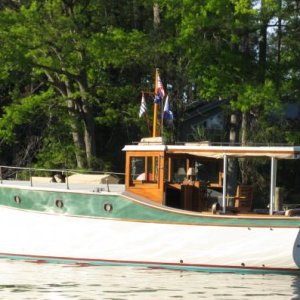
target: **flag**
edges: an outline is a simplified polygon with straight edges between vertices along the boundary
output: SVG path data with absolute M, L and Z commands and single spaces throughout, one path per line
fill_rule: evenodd
M 160 104 L 162 99 L 161 98 L 159 95 L 155 95 L 154 102 L 155 103 Z
M 155 93 L 154 103 L 160 104 L 165 95 L 165 92 L 162 81 L 161 80 L 158 71 L 157 73 L 157 84 L 155 92 L 156 94 Z
M 165 121 L 167 125 L 171 125 L 173 121 L 173 114 L 171 110 L 170 111 L 169 96 L 167 95 L 164 106 L 163 114 L 163 118 Z
M 163 85 L 159 75 L 158 73 L 157 84 L 157 92 L 156 90 L 157 95 L 159 95 L 162 99 L 165 95 L 165 93 Z
M 145 100 L 144 93 L 142 93 L 141 105 L 140 106 L 139 117 L 143 117 L 142 116 L 147 110 L 146 102 Z

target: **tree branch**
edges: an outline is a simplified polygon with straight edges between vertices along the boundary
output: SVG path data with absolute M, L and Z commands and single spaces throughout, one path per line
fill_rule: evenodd
M 80 75 L 76 75 L 69 72 L 65 70 L 56 68 L 49 66 L 41 64 L 34 62 L 32 62 L 34 68 L 35 67 L 40 68 L 45 70 L 48 71 L 63 75 L 64 75 L 71 79 L 76 80 L 76 81 L 80 79 Z

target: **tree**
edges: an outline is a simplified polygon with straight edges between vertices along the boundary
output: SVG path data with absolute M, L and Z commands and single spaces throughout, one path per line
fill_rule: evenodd
M 115 80 L 122 81 L 130 69 L 133 75 L 141 58 L 141 50 L 138 43 L 143 40 L 143 34 L 133 28 L 131 32 L 115 27 L 120 22 L 118 18 L 119 8 L 118 2 L 108 3 L 104 1 L 46 1 L 31 1 L 19 10 L 5 9 L 1 15 L 1 38 L 6 47 L 1 51 L 4 68 L 3 73 L 11 74 L 15 71 L 29 69 L 28 81 L 33 82 L 38 86 L 43 84 L 46 88 L 39 90 L 41 94 L 53 86 L 56 101 L 63 101 L 69 116 L 65 118 L 66 129 L 71 130 L 78 167 L 93 167 L 96 155 L 95 118 L 100 125 L 106 123 L 111 127 L 111 117 L 116 118 L 118 109 L 114 112 L 112 100 L 107 106 L 109 99 L 115 98 L 116 93 L 108 93 L 104 90 L 112 84 L 116 84 Z M 100 116 L 95 116 L 100 113 L 107 114 Z M 115 76 L 119 71 L 121 76 Z M 19 99 L 25 96 L 20 94 Z
M 261 2 L 261 6 L 255 7 L 256 1 L 229 1 L 207 0 L 202 2 L 188 1 L 161 1 L 165 11 L 166 18 L 177 25 L 174 30 L 176 39 L 170 39 L 169 46 L 177 56 L 173 61 L 184 62 L 184 67 L 180 76 L 184 78 L 185 87 L 191 87 L 198 98 L 208 100 L 221 98 L 230 100 L 228 111 L 233 114 L 230 119 L 242 118 L 244 126 L 235 126 L 234 135 L 229 141 L 236 143 L 243 137 L 243 143 L 247 143 L 247 139 L 258 140 L 261 136 L 247 133 L 253 125 L 249 122 L 260 124 L 270 124 L 266 122 L 273 113 L 279 115 L 281 105 L 281 88 L 277 85 L 278 79 L 272 71 L 274 58 L 269 55 L 268 43 L 270 23 L 278 13 L 279 7 L 277 2 L 265 0 Z M 273 140 L 274 135 L 263 137 Z
M 38 160 L 42 161 L 43 154 L 50 161 L 45 145 L 52 149 L 54 161 L 64 159 L 53 153 L 62 147 L 67 148 L 72 159 L 76 157 L 76 165 L 80 167 L 92 167 L 100 163 L 100 155 L 111 162 L 115 160 L 115 151 L 119 144 L 141 137 L 142 132 L 138 127 L 146 128 L 138 118 L 141 90 L 153 92 L 154 68 L 160 68 L 161 77 L 169 94 L 174 115 L 174 136 L 178 136 L 186 105 L 196 99 L 206 100 L 229 99 L 228 114 L 236 114 L 244 126 L 237 126 L 235 141 L 270 141 L 287 138 L 275 128 L 292 128 L 294 124 L 285 124 L 280 112 L 282 101 L 287 98 L 297 101 L 299 97 L 299 8 L 296 1 L 290 0 L 275 1 L 263 0 L 260 6 L 256 6 L 257 1 L 232 0 L 174 1 L 115 0 L 111 1 L 81 0 L 1 1 L 0 12 L 0 59 L 2 67 L 0 71 L 1 90 L 4 107 L 0 130 L 3 145 L 5 141 L 15 142 L 15 145 L 27 144 L 38 145 L 28 142 L 33 131 L 39 137 Z M 50 105 L 52 111 L 36 109 L 29 113 L 31 120 L 23 114 L 20 122 L 9 116 L 10 106 L 21 112 L 28 101 L 39 103 L 40 98 L 43 107 Z M 298 136 L 291 131 L 288 136 L 289 141 L 296 141 Z M 36 133 L 35 126 L 51 126 Z M 27 125 L 28 140 L 21 134 Z M 42 122 L 39 114 L 48 121 Z M 58 134 L 64 131 L 63 138 Z M 260 128 L 266 134 L 260 134 Z

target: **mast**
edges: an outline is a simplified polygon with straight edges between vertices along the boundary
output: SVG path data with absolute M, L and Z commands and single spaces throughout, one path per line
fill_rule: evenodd
M 157 137 L 157 119 L 159 104 L 155 102 L 154 103 L 154 108 L 153 125 L 153 137 Z M 158 78 L 159 70 L 160 69 L 156 68 L 155 77 L 155 95 L 157 95 L 158 89 Z

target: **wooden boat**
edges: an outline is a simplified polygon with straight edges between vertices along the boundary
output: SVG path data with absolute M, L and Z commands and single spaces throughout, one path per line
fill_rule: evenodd
M 153 140 L 144 140 L 138 144 L 125 146 L 126 160 L 125 186 L 113 184 L 98 184 L 94 181 L 89 185 L 76 182 L 72 185 L 71 177 L 67 177 L 66 183 L 46 183 L 30 181 L 4 180 L 1 175 L 0 195 L 0 257 L 8 259 L 21 259 L 26 261 L 99 265 L 128 265 L 132 266 L 218 272 L 252 272 L 299 273 L 300 259 L 300 237 L 299 233 L 300 219 L 295 211 L 290 210 L 281 215 L 274 215 L 274 198 L 276 183 L 276 163 L 278 159 L 296 159 L 300 157 L 300 147 L 251 147 L 213 146 L 206 144 L 165 145 L 156 139 L 153 144 Z M 233 199 L 234 214 L 228 214 L 228 205 L 226 195 L 227 157 L 269 157 L 271 161 L 270 207 L 268 214 L 253 214 L 251 199 L 241 195 Z M 204 183 L 209 180 L 211 189 L 219 189 L 220 198 L 209 195 L 207 187 Z M 1 174 L 9 167 L 0 167 Z M 202 175 L 205 180 L 199 180 Z

